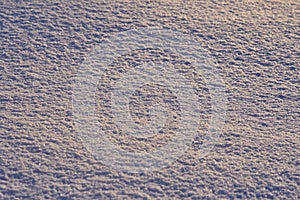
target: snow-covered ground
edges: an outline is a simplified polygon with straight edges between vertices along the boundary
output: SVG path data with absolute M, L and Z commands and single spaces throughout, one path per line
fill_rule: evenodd
M 300 189 L 300 26 L 300 1 L 286 0 L 261 1 L 257 0 L 227 1 L 145 1 L 141 0 L 111 1 L 6 1 L 2 0 L 0 6 L 0 186 L 0 199 L 257 199 L 299 199 Z M 143 173 L 124 172 L 104 163 L 94 155 L 79 136 L 75 123 L 72 100 L 74 81 L 83 62 L 90 57 L 95 46 L 109 40 L 114 34 L 144 27 L 154 27 L 177 31 L 193 39 L 215 62 L 214 66 L 226 87 L 227 108 L 225 122 L 213 149 L 205 156 L 201 156 L 201 148 L 208 130 L 213 102 L 203 76 L 193 71 L 191 63 L 179 54 L 161 49 L 140 48 L 115 59 L 98 83 L 96 94 L 96 114 L 98 121 L 112 143 L 127 151 L 145 152 L 167 144 L 173 136 L 172 131 L 182 117 L 176 100 L 165 105 L 173 115 L 167 115 L 175 119 L 163 121 L 167 124 L 161 133 L 146 140 L 127 135 L 121 132 L 113 121 L 109 109 L 108 100 L 112 83 L 117 82 L 124 71 L 151 61 L 167 63 L 183 71 L 192 79 L 198 95 L 201 109 L 198 134 L 189 148 L 172 163 L 166 167 Z M 139 95 L 150 97 L 160 96 L 176 99 L 168 89 L 158 85 L 148 86 L 139 89 L 132 99 L 130 108 L 132 117 L 136 123 L 147 123 L 147 117 L 142 115 L 149 106 Z M 154 109 L 156 114 L 162 111 Z M 188 47 L 183 43 L 182 48 Z

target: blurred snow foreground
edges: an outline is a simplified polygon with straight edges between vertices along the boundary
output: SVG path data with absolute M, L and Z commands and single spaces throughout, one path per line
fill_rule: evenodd
M 188 79 L 180 70 L 176 69 L 166 62 L 148 62 L 125 71 L 113 87 L 109 98 L 111 113 L 114 119 L 113 123 L 117 125 L 122 132 L 137 138 L 146 138 L 157 134 L 168 123 L 169 111 L 160 103 L 152 105 L 149 110 L 150 122 L 143 126 L 134 122 L 130 113 L 129 101 L 134 92 L 144 85 L 162 85 L 176 95 L 176 99 L 179 103 L 180 118 L 171 140 L 165 145 L 150 151 L 128 151 L 108 139 L 96 116 L 96 101 L 95 96 L 98 82 L 102 80 L 104 71 L 110 70 L 109 65 L 116 59 L 136 50 L 158 49 L 178 54 L 190 63 L 196 71 L 204 77 L 211 99 L 211 107 L 209 127 L 199 153 L 201 157 L 210 152 L 222 130 L 225 120 L 226 104 L 225 87 L 213 61 L 205 52 L 198 42 L 179 32 L 160 28 L 140 28 L 116 34 L 104 42 L 95 47 L 79 68 L 73 90 L 73 114 L 78 134 L 89 151 L 104 164 L 121 171 L 132 172 L 142 172 L 156 170 L 169 165 L 185 152 L 199 131 L 199 120 L 201 111 L 198 105 L 198 97 L 193 84 L 194 80 Z

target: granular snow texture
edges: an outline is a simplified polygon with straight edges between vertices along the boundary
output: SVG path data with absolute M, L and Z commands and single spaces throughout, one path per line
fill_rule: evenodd
M 139 1 L 128 0 L 124 1 L 1 1 L 0 6 L 0 131 L 0 199 L 299 199 L 300 189 L 300 13 L 300 0 L 261 0 L 221 1 L 217 0 L 199 1 L 170 1 L 165 0 Z M 199 43 L 216 60 L 216 65 L 225 84 L 228 102 L 225 125 L 213 150 L 205 157 L 197 157 L 197 143 L 170 166 L 159 170 L 140 174 L 121 172 L 103 164 L 89 152 L 78 136 L 74 123 L 72 111 L 72 86 L 78 68 L 95 46 L 117 33 L 141 27 L 159 27 L 178 31 L 188 35 Z M 108 137 L 117 144 L 125 147 L 134 143 L 124 136 L 113 135 Z M 136 56 L 128 59 L 121 59 L 117 62 L 129 65 L 135 62 Z M 161 59 L 176 59 L 165 52 L 158 52 Z M 140 54 L 157 58 L 157 52 L 148 51 Z M 203 119 L 203 126 L 207 125 L 207 120 Z M 148 147 L 141 142 L 140 148 Z M 203 89 L 203 96 L 208 95 Z

